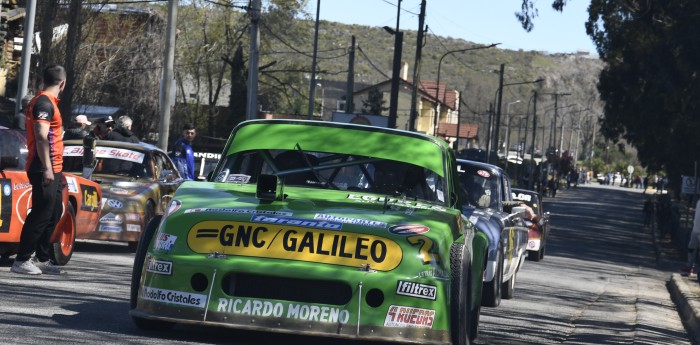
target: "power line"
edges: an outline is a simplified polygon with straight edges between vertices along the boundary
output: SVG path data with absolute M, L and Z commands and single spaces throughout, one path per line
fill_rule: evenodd
M 414 15 L 420 15 L 417 13 L 415 13 L 408 10 L 402 8 L 401 11 L 404 12 Z M 387 0 L 381 0 L 384 2 L 394 7 L 399 7 L 396 4 L 392 3 Z
M 386 78 L 388 79 L 392 79 L 387 75 L 373 63 L 371 59 L 367 56 L 358 43 L 357 48 L 360 52 L 365 58 L 372 67 L 378 72 Z
M 261 26 L 266 29 L 267 32 L 287 47 L 292 50 L 292 51 L 307 57 L 312 58 L 313 56 L 312 54 L 304 52 L 298 49 L 289 43 L 281 37 L 275 33 L 261 20 Z M 317 57 L 317 59 L 334 59 L 346 56 L 349 54 L 347 51 L 344 54 L 331 57 Z M 335 48 L 326 51 L 330 51 L 342 49 L 344 50 L 346 48 Z

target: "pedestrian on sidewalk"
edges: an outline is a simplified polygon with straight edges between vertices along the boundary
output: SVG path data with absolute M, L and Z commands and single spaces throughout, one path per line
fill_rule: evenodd
M 700 246 L 700 198 L 696 204 L 693 222 L 693 226 L 688 245 L 688 250 L 686 266 L 681 269 L 681 275 L 686 276 L 696 273 L 695 265 L 697 256 L 697 251 Z

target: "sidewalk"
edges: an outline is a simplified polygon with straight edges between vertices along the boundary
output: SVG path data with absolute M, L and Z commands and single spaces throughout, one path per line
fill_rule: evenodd
M 679 313 L 693 344 L 700 345 L 700 284 L 696 275 L 689 277 L 684 277 L 677 273 L 673 273 L 667 283 L 667 287 L 669 291 L 671 299 L 676 305 Z M 655 226 L 651 232 L 658 263 L 668 264 L 675 261 L 666 257 L 665 250 L 662 249 L 658 239 Z M 686 212 L 682 210 L 680 226 L 685 228 L 687 224 L 685 221 Z M 692 228 L 692 221 L 690 221 L 690 225 Z M 678 267 L 682 266 L 682 262 Z

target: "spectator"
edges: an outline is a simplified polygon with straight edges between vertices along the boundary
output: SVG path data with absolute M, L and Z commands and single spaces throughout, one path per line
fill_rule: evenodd
M 139 143 L 140 141 L 133 133 L 131 130 L 133 122 L 131 118 L 125 115 L 118 118 L 116 122 L 116 128 L 113 130 L 108 132 L 106 136 L 106 140 L 120 141 L 124 142 Z
M 87 127 L 92 124 L 85 115 L 78 115 L 73 119 L 74 125 L 72 128 L 67 129 L 64 134 L 64 140 L 77 139 L 81 139 L 88 135 Z
M 16 128 L 22 130 L 26 130 L 26 116 L 25 112 L 30 102 L 34 96 L 32 95 L 26 95 L 26 96 L 22 98 L 20 112 L 18 112 L 15 116 L 14 122 L 13 124 L 14 128 Z
M 109 134 L 113 129 L 114 125 L 114 121 L 111 115 L 96 121 L 96 124 L 91 133 L 96 139 L 104 140 Z
M 196 135 L 196 130 L 193 124 L 189 123 L 183 126 L 182 133 L 182 137 L 177 140 L 174 145 L 170 155 L 182 177 L 188 180 L 195 180 L 194 171 L 194 152 L 192 148 L 192 142 Z

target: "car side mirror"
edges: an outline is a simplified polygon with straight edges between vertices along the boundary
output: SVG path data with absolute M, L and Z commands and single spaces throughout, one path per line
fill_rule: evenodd
M 175 174 L 173 170 L 165 169 L 163 170 L 162 170 L 160 174 L 159 179 L 165 182 L 171 182 L 175 180 L 176 179 Z
M 2 156 L 0 159 L 0 170 L 8 168 L 17 168 L 19 165 L 19 157 L 17 156 Z

